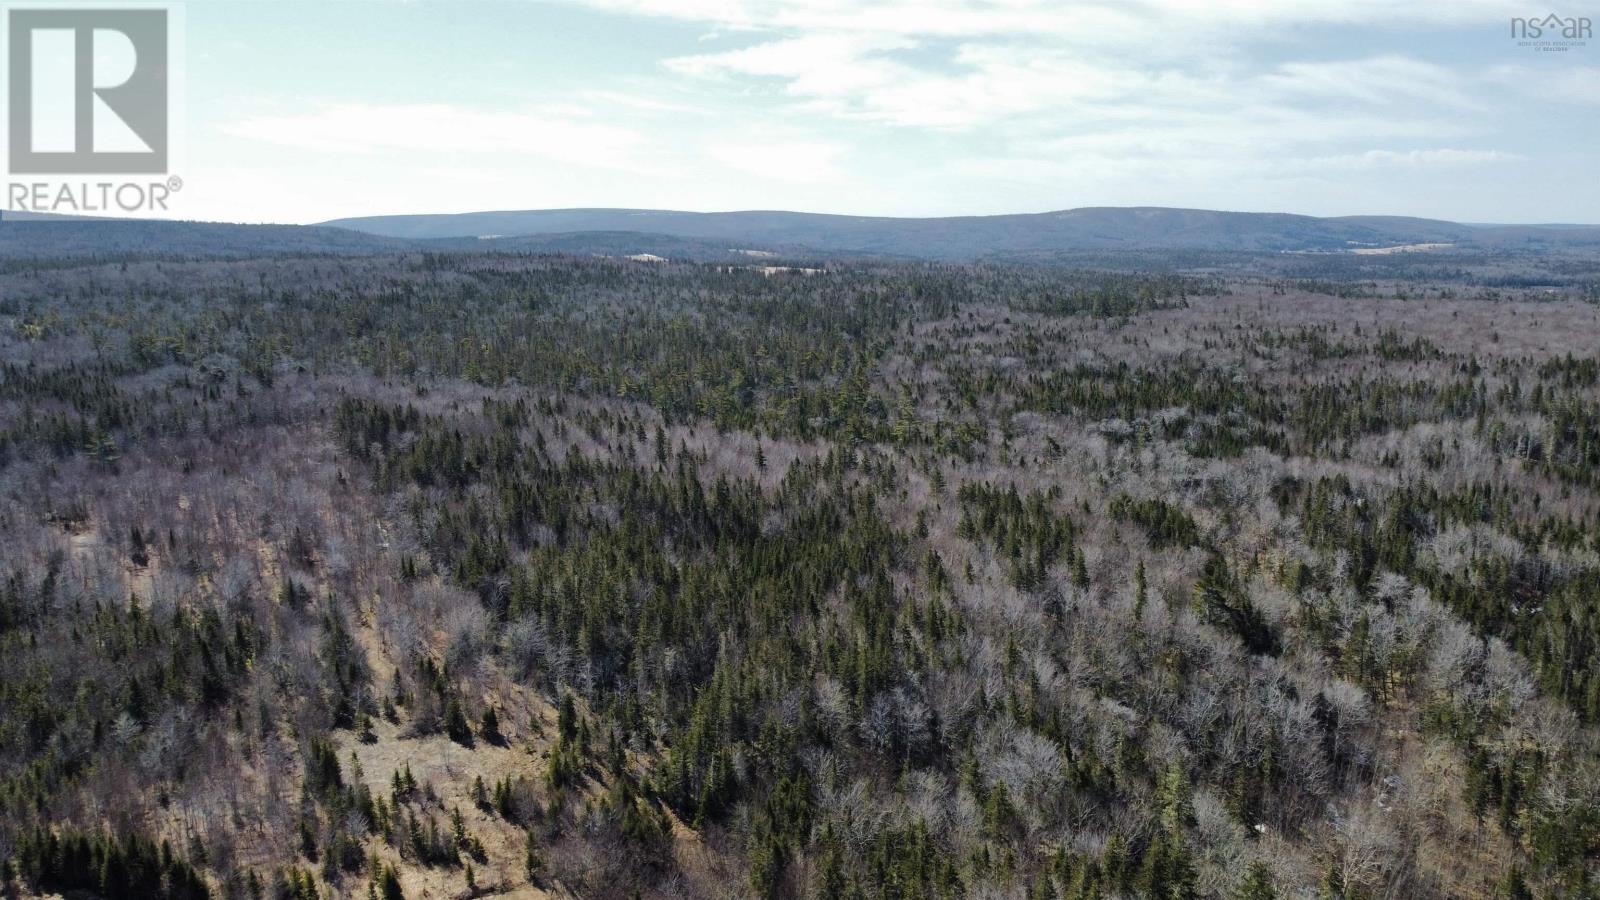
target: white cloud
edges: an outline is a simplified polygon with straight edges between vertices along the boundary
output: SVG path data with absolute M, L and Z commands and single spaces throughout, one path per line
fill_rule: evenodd
M 1507 64 L 1494 67 L 1486 73 L 1486 80 L 1521 93 L 1529 104 L 1549 104 L 1553 106 L 1565 104 L 1600 105 L 1600 67 L 1586 66 L 1569 66 L 1536 68 L 1518 64 Z
M 842 145 L 801 139 L 775 142 L 731 142 L 710 144 L 706 148 L 707 155 L 726 166 L 764 178 L 796 182 L 823 182 L 838 180 L 843 174 L 838 164 L 846 150 Z
M 225 134 L 257 142 L 321 152 L 363 155 L 397 153 L 472 155 L 512 153 L 588 166 L 644 171 L 652 169 L 641 156 L 648 139 L 638 132 L 617 125 L 574 118 L 571 110 L 506 111 L 440 104 L 342 104 L 324 106 L 308 112 L 254 115 L 222 127 Z
M 1187 66 L 1153 66 L 1128 58 L 1097 59 L 1068 49 L 1040 45 L 963 43 L 949 50 L 944 59 L 913 65 L 902 51 L 919 46 L 913 41 L 847 34 L 816 34 L 765 42 L 732 51 L 667 59 L 669 70 L 698 78 L 729 79 L 740 77 L 775 80 L 794 112 L 874 124 L 952 131 L 986 129 L 985 133 L 1004 140 L 1037 139 L 1042 133 L 1059 139 L 1056 149 L 1070 149 L 1075 141 L 1101 141 L 1109 130 L 1117 141 L 1136 141 L 1143 151 L 1218 143 L 1241 147 L 1380 135 L 1451 134 L 1459 129 L 1447 119 L 1477 108 L 1468 77 L 1439 65 L 1396 56 L 1285 64 L 1265 70 L 1209 61 Z
M 1350 196 L 1352 178 L 1393 182 L 1392 173 L 1443 173 L 1519 159 L 1517 153 L 1441 146 L 1435 142 L 1493 139 L 1486 74 L 1449 60 L 1366 50 L 1359 39 L 1324 45 L 1319 54 L 1291 48 L 1310 27 L 1358 25 L 1389 33 L 1477 22 L 1497 28 L 1505 11 L 1499 3 L 1410 4 L 1402 10 L 1379 2 L 1277 2 L 1157 0 L 1122 4 L 943 0 L 931 4 L 730 2 L 688 13 L 643 0 L 598 0 L 651 14 L 702 16 L 715 27 L 755 29 L 742 47 L 667 59 L 665 69 L 711 89 L 757 91 L 779 104 L 794 127 L 817 135 L 894 134 L 917 147 L 948 141 L 960 149 L 928 168 L 952 184 L 986 184 L 1015 196 L 1050 197 L 1063 206 L 1091 197 L 1110 202 L 1167 204 L 1198 196 L 1283 196 L 1276 208 L 1292 208 L 1305 198 Z
M 1292 62 L 1284 64 L 1266 78 L 1266 82 L 1287 97 L 1307 97 L 1334 100 L 1345 100 L 1377 105 L 1391 105 L 1413 100 L 1437 106 L 1472 109 L 1478 106 L 1466 88 L 1470 79 L 1459 72 L 1442 66 L 1400 56 L 1388 56 L 1326 62 Z
M 1123 66 L 1098 64 L 1058 50 L 969 44 L 958 45 L 939 69 L 905 62 L 896 52 L 915 49 L 918 45 L 906 39 L 867 38 L 849 34 L 819 34 L 767 42 L 737 50 L 670 59 L 665 64 L 673 71 L 692 76 L 715 78 L 745 76 L 778 80 L 798 111 L 873 123 L 957 130 L 1021 115 L 1067 111 L 1069 105 L 1134 97 L 1177 100 L 1181 94 L 1208 90 L 1203 81 L 1171 73 L 1141 71 Z
M 1356 154 L 1349 154 L 1316 158 L 1303 161 L 1302 166 L 1309 169 L 1364 170 L 1386 168 L 1425 169 L 1479 165 L 1521 160 L 1521 155 L 1492 150 L 1476 150 L 1448 148 L 1401 150 L 1375 149 Z
M 705 78 L 722 78 L 734 76 L 781 79 L 786 85 L 786 93 L 793 98 L 838 99 L 870 94 L 910 75 L 906 68 L 882 56 L 883 52 L 914 47 L 911 41 L 900 39 L 882 39 L 835 33 L 810 35 L 768 42 L 736 50 L 668 59 L 665 64 L 669 70 L 686 75 Z
M 971 38 L 1002 35 L 1025 36 L 1107 37 L 1110 32 L 1153 28 L 1163 23 L 1193 32 L 1214 32 L 1327 24 L 1377 24 L 1501 22 L 1522 8 L 1505 0 L 1417 0 L 1402 5 L 1383 0 L 1148 0 L 1132 3 L 1119 0 L 901 0 L 601 0 L 576 0 L 579 4 L 615 12 L 670 18 L 733 30 L 797 30 Z

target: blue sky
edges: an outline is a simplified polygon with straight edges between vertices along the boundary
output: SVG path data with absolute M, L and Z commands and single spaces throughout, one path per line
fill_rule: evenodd
M 186 53 L 184 192 L 173 212 L 193 218 L 305 222 L 346 215 L 579 206 L 635 206 L 704 210 L 774 208 L 889 215 L 989 214 L 1099 205 L 1156 205 L 1337 214 L 1378 213 L 1503 222 L 1600 221 L 1600 43 L 1557 53 L 1519 46 L 1509 33 L 1511 16 L 1600 16 L 1600 8 L 1479 1 L 1393 3 L 1374 0 L 1072 2 L 1068 0 L 831 0 L 806 4 L 759 0 L 576 0 L 572 2 L 190 2 L 183 5 Z

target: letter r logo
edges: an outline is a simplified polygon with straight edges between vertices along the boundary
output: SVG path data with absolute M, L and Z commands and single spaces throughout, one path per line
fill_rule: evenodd
M 21 174 L 159 174 L 168 170 L 168 12 L 157 9 L 37 9 L 9 11 L 9 148 L 11 172 Z

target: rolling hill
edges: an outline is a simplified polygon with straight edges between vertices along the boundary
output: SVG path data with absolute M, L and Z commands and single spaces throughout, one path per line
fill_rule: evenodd
M 706 213 L 636 209 L 564 209 L 349 218 L 312 225 L 248 225 L 227 223 L 22 216 L 5 212 L 0 229 L 0 258 L 155 255 L 205 257 L 300 254 L 355 255 L 422 250 L 625 256 L 647 254 L 680 259 L 740 262 L 771 255 L 797 259 L 881 257 L 949 261 L 973 260 L 1070 261 L 1094 254 L 1144 258 L 1149 254 L 1221 253 L 1251 255 L 1377 253 L 1414 248 L 1510 252 L 1600 252 L 1600 225 L 1474 225 L 1406 217 L 1366 216 L 1327 218 L 1278 213 L 1252 213 L 1142 207 L 1138 208 L 1090 208 L 1032 214 L 936 218 L 886 218 L 776 211 Z
M 0 217 L 0 258 L 15 259 L 152 256 L 210 258 L 297 255 L 355 256 L 412 251 L 482 251 L 516 253 L 622 256 L 645 254 L 677 259 L 749 261 L 749 255 L 724 247 L 724 242 L 637 231 L 593 231 L 546 233 L 499 237 L 447 237 L 416 239 L 380 235 L 346 228 L 310 225 L 267 225 L 182 221 L 108 219 L 62 216 L 17 216 L 9 212 Z M 761 248 L 760 253 L 771 252 L 777 248 Z
M 1480 226 L 1417 218 L 1376 216 L 1326 218 L 1280 213 L 1255 213 L 1146 207 L 1088 208 L 1031 214 L 929 218 L 891 218 L 771 211 L 705 213 L 638 209 L 563 209 L 350 218 L 321 223 L 391 238 L 428 239 L 601 231 L 633 231 L 726 242 L 728 246 L 783 245 L 829 252 L 850 252 L 937 259 L 1044 257 L 1064 252 L 1193 249 L 1254 252 L 1331 251 L 1424 244 L 1545 247 L 1600 246 L 1600 226 Z

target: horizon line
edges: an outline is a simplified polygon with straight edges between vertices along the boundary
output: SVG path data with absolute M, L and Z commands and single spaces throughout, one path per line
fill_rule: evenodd
M 1600 222 L 1514 221 L 1468 221 L 1405 213 L 1351 213 L 1328 215 L 1281 210 L 1259 210 L 1137 204 L 1133 205 L 1100 205 L 992 213 L 969 213 L 919 216 L 871 214 L 768 207 L 725 209 L 689 209 L 662 207 L 596 206 L 520 207 L 463 210 L 450 212 L 398 212 L 345 215 L 320 220 L 274 221 L 254 221 L 177 217 L 55 213 L 42 213 L 24 209 L 0 208 L 0 219 L 16 222 L 62 220 L 91 221 L 138 221 L 238 225 L 272 225 L 298 227 L 343 227 L 332 223 L 391 218 L 446 217 L 526 213 L 569 212 L 625 212 L 697 215 L 786 214 L 858 219 L 913 222 L 920 221 L 1023 217 L 1099 210 L 1118 211 L 1140 210 L 1296 217 L 1324 220 L 1351 219 L 1408 219 L 1484 228 L 1509 227 L 1587 228 L 1600 227 Z

